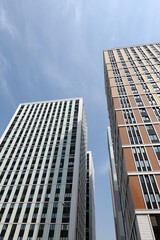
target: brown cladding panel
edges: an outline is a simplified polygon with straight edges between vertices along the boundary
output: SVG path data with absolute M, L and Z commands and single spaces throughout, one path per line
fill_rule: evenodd
M 111 90 L 113 98 L 114 96 L 118 96 L 117 87 L 112 87 Z
M 124 124 L 124 120 L 123 116 L 122 111 L 116 111 L 116 115 L 117 121 L 119 125 L 122 124 Z
M 117 65 L 120 70 L 122 67 L 122 66 L 120 62 L 118 62 Z
M 109 60 L 108 52 L 107 51 L 103 51 L 104 57 L 104 62 L 106 63 L 110 63 L 110 58 Z
M 119 98 L 113 98 L 113 102 L 115 107 L 115 109 L 121 108 L 120 101 L 119 103 Z
M 141 95 L 142 100 L 145 106 L 146 106 L 150 105 L 145 95 Z
M 128 137 L 127 130 L 126 132 L 126 127 L 119 127 L 119 132 L 122 144 L 123 145 L 129 145 L 130 143 Z
M 112 71 L 108 71 L 108 77 L 111 78 L 112 77 L 113 79 L 114 75 L 113 77 L 113 72 Z
M 136 107 L 137 106 L 133 96 L 129 96 L 129 100 L 131 104 L 131 107 Z
M 147 83 L 147 85 L 151 93 L 153 90 L 153 89 L 150 83 Z
M 132 67 L 131 63 L 128 61 L 128 57 L 126 62 L 127 66 L 129 69 L 129 71 L 131 67 L 132 69 Z
M 112 68 L 111 64 L 107 64 L 107 71 L 112 70 Z
M 114 78 L 110 78 L 109 80 L 110 82 L 110 86 L 115 86 L 116 84 L 115 83 L 115 79 Z
M 125 76 L 121 79 L 123 80 L 123 84 L 126 85 L 128 84 L 128 81 L 126 77 Z
M 157 119 L 152 109 L 150 108 L 148 108 L 146 109 L 152 122 L 157 122 Z
M 127 94 L 127 95 L 131 95 L 132 94 L 132 90 L 131 90 L 130 86 L 125 86 L 125 87 Z
M 130 172 L 136 171 L 135 163 L 134 160 L 131 148 L 124 148 L 123 150 L 125 162 L 126 164 L 127 171 Z
M 120 74 L 121 76 L 125 76 L 125 73 L 123 69 L 119 69 Z
M 133 109 L 134 114 L 136 119 L 136 123 L 142 123 L 143 122 L 140 114 L 138 109 Z
M 132 67 L 130 69 L 129 67 L 130 74 L 132 75 L 136 74 L 135 73 Z
M 147 134 L 147 132 L 144 126 L 139 126 L 139 131 L 140 131 L 143 143 L 146 144 L 150 143 L 150 140 Z
M 146 149 L 150 163 L 153 171 L 159 171 L 160 169 L 159 164 L 157 160 L 156 156 L 152 147 L 150 146 L 148 147 L 146 147 Z
M 142 193 L 139 181 L 138 176 L 129 176 L 129 181 L 131 189 L 133 200 L 135 208 L 136 209 L 146 209 Z
M 136 76 L 132 76 L 134 83 L 139 83 L 139 81 L 137 77 Z
M 140 84 L 135 85 L 137 86 L 138 93 L 141 93 L 139 94 L 143 93 L 144 93 L 144 92 Z

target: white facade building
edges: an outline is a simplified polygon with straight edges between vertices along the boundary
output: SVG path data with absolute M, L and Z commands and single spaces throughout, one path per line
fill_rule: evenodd
M 87 155 L 87 128 L 85 115 L 82 98 L 37 102 L 20 104 L 4 133 L 0 141 L 0 240 L 48 240 L 84 240 L 86 235 L 86 177 Z

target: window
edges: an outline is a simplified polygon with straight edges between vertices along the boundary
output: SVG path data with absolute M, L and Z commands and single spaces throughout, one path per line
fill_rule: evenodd
M 151 125 L 146 125 L 146 128 L 149 135 L 149 137 L 152 143 L 160 142 L 159 141 L 159 140 L 155 131 L 153 125 L 149 124 Z
M 123 96 L 125 97 L 120 97 L 120 101 L 122 109 L 123 108 L 130 108 L 131 106 L 129 100 L 127 96 Z
M 137 122 L 135 120 L 135 119 L 132 109 L 125 109 L 127 110 L 123 110 L 123 114 L 124 118 L 126 124 L 133 123 Z
M 154 208 L 152 209 L 156 209 L 160 207 L 160 197 L 159 190 L 157 186 L 157 184 L 153 175 L 141 175 L 140 178 L 140 180 L 144 196 L 146 204 L 149 209 Z
M 141 116 L 144 122 L 149 122 L 150 120 L 146 109 L 144 108 L 140 108 L 139 110 L 141 114 Z
M 160 146 L 154 146 L 154 149 L 156 153 L 159 163 L 160 163 Z
M 128 126 L 127 128 L 129 139 L 131 144 L 138 144 L 142 143 L 142 141 L 139 130 L 137 126 Z
M 140 95 L 134 95 L 134 98 L 137 104 L 137 106 L 143 106 L 143 103 L 141 99 Z
M 135 84 L 131 84 L 130 86 L 133 94 L 139 93 L 138 92 L 138 91 Z
M 150 161 L 149 161 L 146 151 L 144 147 L 133 147 L 132 150 L 136 166 L 138 171 L 151 171 Z
M 146 94 L 147 99 L 150 105 L 157 105 L 157 104 L 152 94 Z
M 155 114 L 155 116 L 156 116 L 158 121 L 160 121 L 160 108 L 158 107 L 154 107 L 152 108 Z

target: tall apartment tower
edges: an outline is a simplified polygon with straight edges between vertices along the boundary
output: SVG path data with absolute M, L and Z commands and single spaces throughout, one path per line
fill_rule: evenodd
M 82 98 L 71 99 L 39 102 L 20 104 L 3 135 L 0 142 L 0 240 L 76 240 L 84 240 L 86 236 L 86 204 L 87 140 L 87 128 L 85 115 Z
M 105 87 L 107 99 L 110 122 L 110 126 L 108 129 L 108 138 L 110 152 L 111 172 L 111 183 L 113 203 L 116 231 L 117 239 L 136 240 L 156 240 L 160 239 L 160 43 L 111 49 L 104 51 L 104 59 Z

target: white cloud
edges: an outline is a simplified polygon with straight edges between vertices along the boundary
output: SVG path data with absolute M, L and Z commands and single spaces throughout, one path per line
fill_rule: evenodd
M 16 32 L 16 30 L 12 23 L 10 21 L 7 15 L 7 13 L 3 7 L 2 5 L 0 8 L 0 29 L 5 31 L 9 33 L 12 37 L 13 38 L 15 38 Z
M 99 169 L 99 174 L 102 175 L 107 175 L 105 174 L 109 173 L 110 165 L 109 160 L 108 160 L 104 162 Z

